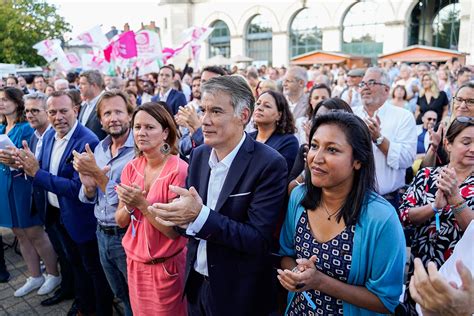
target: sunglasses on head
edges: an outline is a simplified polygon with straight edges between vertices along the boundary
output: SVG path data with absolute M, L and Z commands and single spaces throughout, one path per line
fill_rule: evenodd
M 474 123 L 474 117 L 462 116 L 458 116 L 457 118 L 456 116 L 456 121 L 460 122 L 461 123 Z

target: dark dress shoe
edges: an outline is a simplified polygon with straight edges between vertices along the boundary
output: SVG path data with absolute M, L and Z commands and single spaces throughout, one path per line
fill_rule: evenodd
M 61 290 L 57 290 L 52 297 L 49 298 L 42 301 L 41 302 L 40 304 L 43 306 L 51 306 L 59 303 L 63 301 L 64 300 L 72 299 L 74 295 L 70 295 L 64 294 Z
M 4 283 L 8 282 L 10 278 L 10 273 L 6 270 L 2 270 L 4 271 L 0 271 L 0 283 Z
M 81 315 L 81 314 L 78 307 L 77 302 L 75 299 L 70 309 L 67 314 L 67 316 L 74 316 Z

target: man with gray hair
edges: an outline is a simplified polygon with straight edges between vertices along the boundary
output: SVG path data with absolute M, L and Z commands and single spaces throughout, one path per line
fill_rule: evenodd
M 382 195 L 398 210 L 399 198 L 399 189 L 405 185 L 405 171 L 413 164 L 416 154 L 417 137 L 415 120 L 413 116 L 409 111 L 393 105 L 388 100 L 390 92 L 389 83 L 390 79 L 386 71 L 381 68 L 373 67 L 367 70 L 359 86 L 361 96 L 363 105 L 353 109 L 354 113 L 363 119 L 367 125 L 372 138 L 378 190 L 378 193 Z
M 289 69 L 286 74 L 283 80 L 283 92 L 286 97 L 295 120 L 306 115 L 308 104 L 308 96 L 305 92 L 305 88 L 308 80 L 307 75 L 306 69 L 298 66 L 294 66 Z
M 188 189 L 174 187 L 170 189 L 181 197 L 169 204 L 157 203 L 148 208 L 157 215 L 157 220 L 164 225 L 186 227 L 185 233 L 189 237 L 187 257 L 186 286 L 185 290 L 189 306 L 188 311 L 190 315 L 268 315 L 273 308 L 274 296 L 272 289 L 275 280 L 270 261 L 270 248 L 278 217 L 284 202 L 287 167 L 284 158 L 273 149 L 252 139 L 243 131 L 249 120 L 254 99 L 252 92 L 243 78 L 239 76 L 222 76 L 213 78 L 201 86 L 202 95 L 201 104 L 203 111 L 202 126 L 204 138 L 204 144 L 194 149 L 191 154 L 187 182 Z
M 104 81 L 100 72 L 96 70 L 89 70 L 81 73 L 79 79 L 79 88 L 83 102 L 79 114 L 79 119 L 80 123 L 91 130 L 100 140 L 104 139 L 107 135 L 103 129 L 96 112 L 96 104 L 104 88 Z
M 55 80 L 54 85 L 55 92 L 56 91 L 67 90 L 69 87 L 69 82 L 65 79 L 61 79 L 63 78 Z

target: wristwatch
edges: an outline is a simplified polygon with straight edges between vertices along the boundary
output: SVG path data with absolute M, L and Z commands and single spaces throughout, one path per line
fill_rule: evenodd
M 383 135 L 379 135 L 381 136 L 377 138 L 374 143 L 375 143 L 376 146 L 378 146 L 382 144 L 384 140 L 385 137 Z

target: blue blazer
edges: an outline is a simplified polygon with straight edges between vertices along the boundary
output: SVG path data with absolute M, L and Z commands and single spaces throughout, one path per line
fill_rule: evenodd
M 186 98 L 184 94 L 181 92 L 174 89 L 171 89 L 166 102 L 168 109 L 173 116 L 177 114 L 179 107 L 184 106 L 187 104 Z M 152 97 L 151 101 L 154 102 L 159 102 L 160 100 L 159 95 L 156 95 Z
M 271 147 L 280 153 L 285 159 L 287 163 L 287 167 L 290 172 L 293 167 L 299 148 L 299 144 L 297 138 L 292 134 L 280 134 L 274 133 L 266 140 L 265 144 Z M 255 140 L 259 131 L 255 131 L 249 134 Z
M 85 144 L 88 143 L 93 151 L 98 143 L 98 139 L 96 135 L 78 122 L 77 127 L 68 143 L 60 162 L 57 176 L 53 175 L 49 172 L 50 162 L 54 141 L 55 130 L 51 129 L 46 133 L 43 139 L 42 151 L 39 158 L 40 164 L 40 168 L 33 179 L 35 204 L 40 214 L 45 214 L 47 205 L 47 191 L 55 193 L 58 197 L 62 222 L 73 241 L 77 243 L 83 243 L 95 239 L 96 223 L 96 219 L 94 215 L 94 205 L 81 203 L 78 197 L 81 185 L 78 173 L 74 170 L 72 162 L 72 150 L 82 153 L 85 149 Z
M 257 142 L 247 135 L 229 170 L 215 208 L 211 213 L 196 237 L 207 241 L 207 263 L 215 315 L 268 315 L 274 301 L 272 286 L 275 282 L 269 255 L 272 237 L 285 198 L 287 170 L 285 159 L 273 149 Z M 192 151 L 189 165 L 187 183 L 188 188 L 194 186 L 206 205 L 210 168 L 208 163 L 212 147 L 201 145 Z M 195 264 L 199 240 L 190 237 L 188 244 L 186 275 L 186 293 L 190 292 L 189 275 Z

